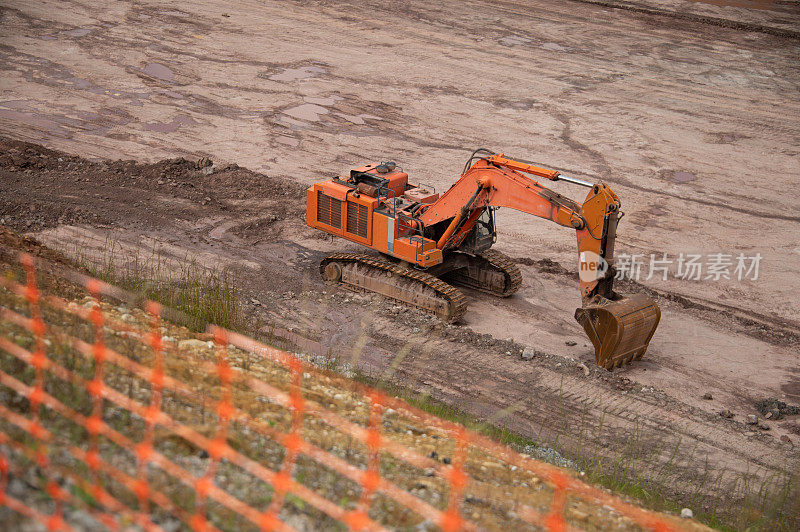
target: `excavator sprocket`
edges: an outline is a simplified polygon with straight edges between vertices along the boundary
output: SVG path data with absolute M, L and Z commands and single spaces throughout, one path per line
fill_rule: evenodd
M 468 260 L 468 267 L 453 270 L 443 276 L 449 282 L 501 297 L 509 297 L 519 289 L 522 283 L 522 276 L 520 270 L 509 257 L 498 251 L 490 249 L 475 256 L 468 255 L 463 253 L 457 253 Z
M 467 305 L 467 299 L 460 290 L 429 274 L 422 271 L 404 267 L 399 264 L 383 260 L 369 255 L 346 253 L 337 253 L 328 256 L 320 262 L 320 273 L 326 281 L 335 282 L 348 288 L 376 293 L 435 315 L 448 322 L 455 322 L 465 313 Z

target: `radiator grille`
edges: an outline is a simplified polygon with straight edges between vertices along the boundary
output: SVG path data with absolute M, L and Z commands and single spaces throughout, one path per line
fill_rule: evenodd
M 347 201 L 347 232 L 363 238 L 367 238 L 367 220 L 368 210 L 366 206 Z
M 336 228 L 341 228 L 341 213 L 342 201 L 338 200 L 318 191 L 317 198 L 317 221 Z

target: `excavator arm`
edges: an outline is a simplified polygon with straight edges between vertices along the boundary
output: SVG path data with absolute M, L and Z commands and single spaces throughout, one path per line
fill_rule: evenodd
M 445 251 L 457 248 L 470 232 L 485 209 L 492 207 L 507 207 L 555 222 L 576 231 L 579 257 L 579 276 L 582 305 L 575 313 L 576 320 L 583 326 L 595 348 L 598 365 L 611 369 L 643 356 L 660 319 L 660 310 L 654 301 L 642 294 L 626 297 L 613 292 L 613 257 L 617 223 L 620 217 L 620 200 L 605 183 L 594 184 L 562 175 L 556 171 L 540 168 L 529 163 L 510 159 L 501 154 L 489 154 L 468 167 L 457 182 L 435 202 L 418 215 L 425 228 L 448 222 L 444 231 L 437 239 L 437 247 Z M 525 174 L 541 177 L 554 181 L 562 180 L 591 188 L 582 205 L 543 186 Z
M 547 219 L 576 231 L 581 271 L 581 294 L 583 299 L 588 299 L 599 293 L 606 296 L 611 293 L 612 278 L 609 267 L 613 261 L 613 252 L 616 224 L 619 215 L 620 201 L 606 184 L 592 184 L 585 182 L 591 189 L 582 205 L 545 187 L 525 176 L 523 172 L 555 180 L 561 177 L 559 173 L 509 159 L 500 154 L 482 158 L 471 166 L 451 188 L 435 203 L 421 214 L 420 219 L 427 227 L 448 219 L 452 219 L 444 233 L 438 240 L 438 247 L 444 250 L 457 248 L 473 227 L 483 210 L 489 207 L 506 207 Z M 590 272 L 597 272 L 597 278 L 592 279 Z

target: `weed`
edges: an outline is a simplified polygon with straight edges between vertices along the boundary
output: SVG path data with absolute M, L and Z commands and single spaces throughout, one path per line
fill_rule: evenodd
M 204 267 L 188 257 L 176 260 L 154 246 L 147 255 L 142 255 L 137 247 L 133 252 L 127 250 L 115 240 L 107 238 L 98 256 L 91 256 L 77 247 L 74 251 L 74 260 L 93 276 L 140 296 L 142 300 L 150 299 L 181 312 L 186 318 L 186 326 L 195 331 L 203 331 L 208 323 L 213 323 L 232 330 L 246 332 L 235 278 L 229 270 L 212 269 Z

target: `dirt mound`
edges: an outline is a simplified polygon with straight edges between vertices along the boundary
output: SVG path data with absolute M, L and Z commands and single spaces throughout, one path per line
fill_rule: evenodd
M 756 409 L 763 415 L 771 414 L 768 418 L 775 420 L 779 420 L 786 416 L 800 415 L 800 407 L 788 404 L 775 398 L 768 398 L 757 402 L 755 405 Z
M 233 164 L 218 168 L 208 157 L 194 161 L 182 157 L 150 163 L 138 163 L 132 160 L 92 161 L 40 146 L 7 138 L 0 139 L 0 222 L 19 232 L 35 231 L 61 224 L 113 226 L 122 214 L 125 218 L 140 219 L 143 211 L 156 226 L 163 217 L 191 219 L 196 218 L 198 206 L 227 211 L 243 200 L 273 200 L 272 214 L 280 219 L 300 212 L 304 187 L 293 180 L 271 177 Z M 241 214 L 248 216 L 256 214 L 245 207 Z M 31 201 L 31 195 L 39 196 L 39 201 Z M 105 208 L 96 208 L 100 202 Z
M 60 253 L 45 246 L 33 238 L 29 237 L 23 237 L 0 225 L 0 258 L 5 261 L 17 262 L 17 252 L 23 252 L 60 264 L 71 265 L 70 261 Z

